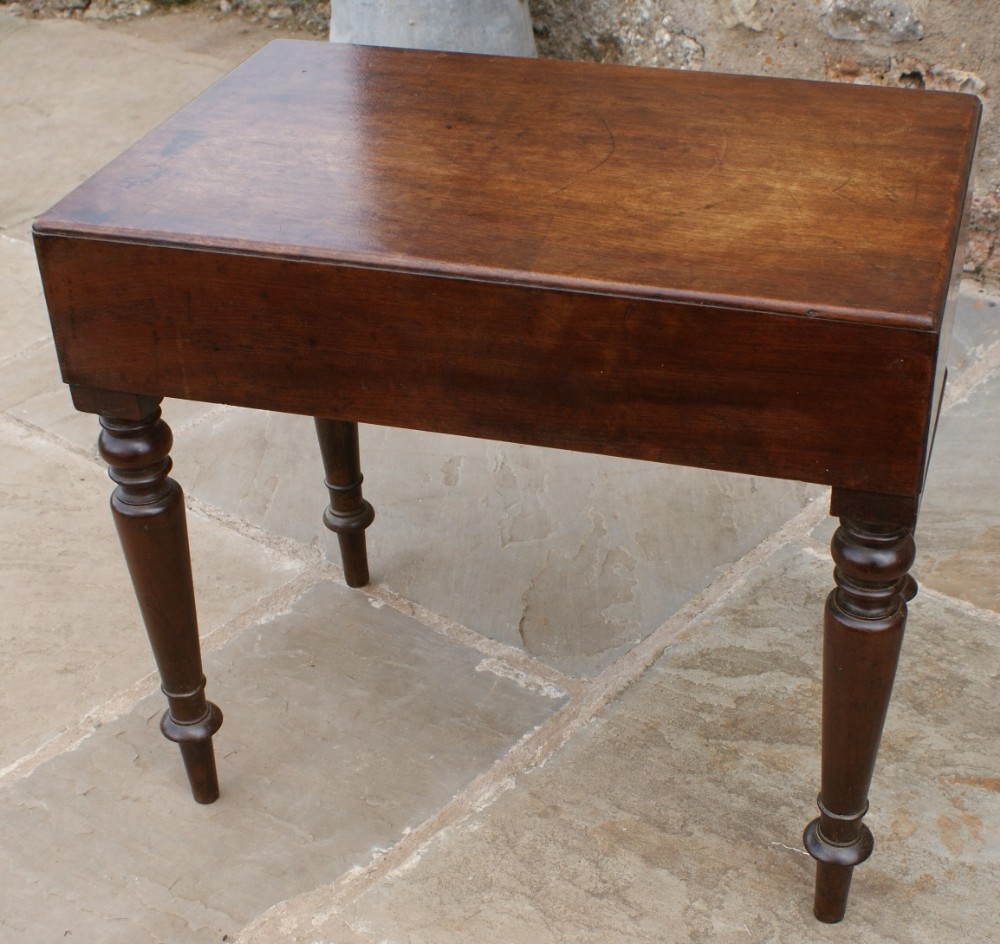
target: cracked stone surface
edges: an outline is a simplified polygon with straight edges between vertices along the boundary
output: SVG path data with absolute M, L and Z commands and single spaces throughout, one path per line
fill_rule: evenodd
M 376 508 L 376 523 L 367 531 L 373 579 L 421 605 L 493 639 L 522 648 L 564 672 L 592 676 L 657 627 L 720 572 L 797 512 L 816 489 L 795 483 L 400 430 L 364 426 L 360 435 L 366 495 Z M 212 416 L 177 438 L 174 453 L 178 477 L 188 492 L 265 528 L 309 544 L 320 543 L 335 558 L 336 543 L 319 522 L 326 497 L 311 420 L 239 409 Z
M 829 579 L 827 562 L 791 545 L 722 605 L 710 610 L 592 727 L 487 809 L 435 841 L 407 868 L 385 878 L 339 916 L 346 927 L 369 941 L 420 944 L 492 940 L 501 927 L 504 939 L 536 942 L 648 942 L 837 941 L 913 943 L 995 939 L 995 891 L 1000 875 L 1000 781 L 996 779 L 1000 642 L 987 624 L 958 605 L 927 599 L 914 609 L 871 800 L 877 854 L 855 874 L 847 926 L 821 926 L 811 918 L 812 861 L 800 848 L 801 829 L 813 813 L 818 774 L 819 618 Z M 334 923 L 283 935 L 273 926 L 250 940 L 349 942 Z
M 112 486 L 101 467 L 35 437 L 22 427 L 0 417 L 0 455 L 4 456 L 0 481 L 0 581 L 0 678 L 0 709 L 5 719 L 0 738 L 0 769 L 79 721 L 85 714 L 153 670 L 153 663 L 107 505 Z M 282 557 L 213 522 L 189 514 L 189 528 L 197 562 L 194 569 L 202 632 L 213 630 L 292 578 L 302 568 L 300 563 Z
M 206 660 L 210 696 L 221 704 L 227 719 L 215 739 L 223 797 L 212 806 L 200 807 L 189 798 L 177 749 L 162 739 L 157 728 L 163 705 L 159 694 L 141 701 L 128 715 L 101 728 L 73 752 L 58 757 L 0 793 L 0 845 L 4 851 L 2 940 L 86 940 L 114 944 L 218 942 L 269 906 L 368 863 L 372 856 L 430 815 L 520 738 L 558 708 L 561 702 L 478 668 L 482 657 L 341 586 L 324 581 L 308 592 L 285 614 L 251 628 Z
M 824 0 L 821 18 L 822 26 L 833 39 L 852 41 L 879 40 L 897 43 L 923 39 L 924 32 L 923 25 L 906 0 Z

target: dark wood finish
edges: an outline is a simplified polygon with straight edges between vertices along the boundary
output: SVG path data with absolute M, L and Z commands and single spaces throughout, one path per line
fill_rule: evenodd
M 360 467 L 358 428 L 357 423 L 316 417 L 315 423 L 326 475 L 325 483 L 329 492 L 330 502 L 322 517 L 326 527 L 337 534 L 346 582 L 350 587 L 360 587 L 369 583 L 369 574 L 365 530 L 373 522 L 375 515 L 371 504 L 362 497 L 363 476 Z
M 100 453 L 110 466 L 110 476 L 117 484 L 110 501 L 114 519 L 169 706 L 161 721 L 162 734 L 179 745 L 194 797 L 198 803 L 211 803 L 220 796 L 211 738 L 222 724 L 222 713 L 213 703 L 206 702 L 183 497 L 180 486 L 170 476 L 172 434 L 156 406 L 140 419 L 101 418 Z
M 814 912 L 821 921 L 834 922 L 843 919 L 854 866 L 866 860 L 873 850 L 873 835 L 862 821 L 868 809 L 868 793 L 896 670 L 907 614 L 906 597 L 916 591 L 907 574 L 916 553 L 910 528 L 871 524 L 843 519 L 832 540 L 836 587 L 827 598 L 824 630 L 822 756 L 822 785 L 818 803 L 821 815 L 805 829 L 805 846 L 818 862 Z
M 325 521 L 346 543 L 347 581 L 367 579 L 363 534 L 372 514 L 362 495 L 355 422 L 364 421 L 832 484 L 832 512 L 845 520 L 834 545 L 838 583 L 827 612 L 821 816 L 806 838 L 819 863 L 817 915 L 827 921 L 842 916 L 852 869 L 871 849 L 862 818 L 905 614 L 910 544 L 941 396 L 961 229 L 980 108 L 975 97 L 768 79 L 281 41 L 267 47 L 47 213 L 35 226 L 35 238 L 62 372 L 79 408 L 114 417 L 108 436 L 155 438 L 148 399 L 168 395 L 343 419 L 316 421 L 332 500 Z M 174 529 L 160 566 L 185 561 Z
M 344 50 L 274 42 L 49 213 L 36 226 L 43 269 L 75 273 L 75 280 L 47 279 L 54 322 L 64 375 L 70 383 L 215 401 L 823 482 L 856 490 L 913 496 L 919 491 L 924 465 L 909 458 L 927 442 L 932 410 L 914 394 L 934 372 L 979 103 L 974 98 L 749 78 L 357 48 Z M 865 459 L 889 438 L 899 447 L 879 465 Z M 157 358 L 141 357 L 156 326 Z M 878 376 L 879 403 L 869 395 L 871 377 Z M 315 298 L 331 300 L 317 318 Z
M 40 231 L 258 254 L 509 283 L 800 314 L 927 330 L 941 318 L 979 105 L 975 97 L 737 76 L 356 47 L 334 49 L 279 40 L 265 48 L 44 216 Z
M 38 245 L 44 270 L 74 272 L 73 282 L 54 281 L 49 304 L 68 316 L 54 321 L 67 381 L 172 396 L 466 435 L 781 477 L 912 496 L 919 492 L 924 464 L 911 458 L 925 449 L 932 414 L 926 399 L 912 394 L 932 384 L 939 340 L 935 332 L 587 293 L 557 292 L 535 287 L 423 276 L 247 255 L 45 236 Z M 155 333 L 156 357 L 144 355 Z M 123 281 L 122 271 L 142 275 Z

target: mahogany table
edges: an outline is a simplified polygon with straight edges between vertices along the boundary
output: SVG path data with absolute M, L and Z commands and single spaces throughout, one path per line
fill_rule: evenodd
M 736 76 L 279 41 L 261 51 L 36 221 L 35 240 L 62 373 L 78 409 L 101 415 L 100 448 L 114 481 L 113 512 L 169 704 L 161 730 L 180 747 L 197 801 L 219 796 L 211 743 L 222 713 L 205 698 L 181 488 L 169 477 L 171 434 L 157 407 L 164 395 L 316 416 L 330 497 L 325 523 L 339 534 L 349 584 L 368 582 L 364 532 L 374 513 L 362 496 L 356 423 L 360 421 L 808 481 L 832 486 L 834 582 L 825 610 L 821 814 L 805 831 L 805 847 L 818 862 L 815 913 L 824 922 L 843 918 L 853 868 L 871 854 L 873 837 L 862 821 L 911 594 L 912 534 L 942 391 L 962 223 L 980 107 L 970 96 Z

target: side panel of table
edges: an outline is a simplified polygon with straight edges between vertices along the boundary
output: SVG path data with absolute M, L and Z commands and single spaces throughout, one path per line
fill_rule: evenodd
M 867 492 L 915 497 L 921 491 L 939 339 L 937 333 L 907 328 L 453 278 L 431 277 L 306 261 L 55 236 L 36 238 L 64 380 L 77 387 L 202 400 L 488 438 L 809 481 Z

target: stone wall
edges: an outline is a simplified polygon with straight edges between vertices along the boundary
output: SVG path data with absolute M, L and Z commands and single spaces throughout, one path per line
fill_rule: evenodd
M 1000 84 L 1000 0 L 783 0 L 617 0 L 530 0 L 540 55 L 645 65 L 960 91 L 977 94 L 984 103 L 984 122 L 980 133 L 967 269 L 980 278 L 1000 281 L 1000 140 L 993 98 Z

